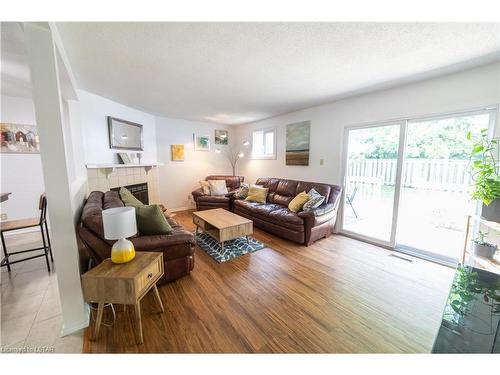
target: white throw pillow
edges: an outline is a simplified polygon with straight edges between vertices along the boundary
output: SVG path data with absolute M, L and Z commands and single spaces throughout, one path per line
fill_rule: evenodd
M 215 196 L 222 196 L 227 194 L 228 192 L 225 180 L 208 180 L 208 181 L 210 188 L 210 195 Z

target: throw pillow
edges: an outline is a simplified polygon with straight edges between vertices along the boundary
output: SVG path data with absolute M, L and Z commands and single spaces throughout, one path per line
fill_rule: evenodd
M 144 205 L 141 201 L 136 198 L 129 190 L 124 187 L 120 187 L 119 194 L 121 199 L 125 205 L 125 206 L 138 207 Z
M 265 188 L 255 185 L 251 185 L 249 188 L 248 195 L 246 198 L 247 201 L 250 201 L 260 203 L 266 203 L 266 201 L 268 193 L 269 188 Z
M 301 210 L 303 206 L 309 199 L 309 196 L 305 191 L 300 193 L 292 199 L 288 206 L 288 209 L 293 212 L 297 212 Z
M 248 196 L 249 189 L 250 185 L 246 183 L 242 183 L 240 186 L 240 187 L 236 193 L 235 194 L 235 198 L 244 199 Z
M 210 188 L 210 195 L 215 196 L 222 196 L 227 194 L 228 192 L 225 180 L 210 180 L 208 181 Z
M 305 211 L 309 211 L 314 209 L 318 207 L 325 201 L 325 197 L 320 194 L 313 188 L 308 192 L 309 199 L 304 205 L 302 208 Z
M 165 217 L 159 205 L 143 205 L 136 208 L 136 219 L 138 231 L 140 235 L 158 235 L 171 234 L 173 230 L 168 222 Z
M 210 195 L 210 186 L 208 182 L 209 181 L 199 181 L 199 183 L 203 191 L 203 194 L 208 195 Z

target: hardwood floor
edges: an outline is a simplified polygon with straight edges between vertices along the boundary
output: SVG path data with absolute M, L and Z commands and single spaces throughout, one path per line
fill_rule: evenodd
M 86 330 L 84 352 L 240 353 L 253 352 L 333 353 L 430 352 L 455 270 L 418 259 L 409 262 L 390 255 L 390 251 L 336 234 L 306 248 L 256 229 L 254 237 L 265 243 L 267 248 L 220 265 L 200 249 L 196 250 L 195 268 L 191 275 L 159 288 L 166 311 L 159 314 L 152 292 L 143 299 L 142 309 L 144 345 L 135 345 L 133 308 L 118 312 L 113 327 L 103 327 L 99 341 L 89 341 L 92 326 Z M 176 219 L 188 228 L 194 230 L 191 213 L 186 211 L 177 214 Z M 111 311 L 105 311 L 104 322 L 112 320 Z

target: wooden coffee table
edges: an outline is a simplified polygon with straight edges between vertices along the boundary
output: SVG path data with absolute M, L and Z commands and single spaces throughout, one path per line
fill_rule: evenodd
M 253 222 L 250 220 L 230 212 L 221 208 L 195 212 L 193 214 L 193 222 L 196 226 L 196 234 L 199 228 L 221 244 L 221 251 L 224 251 L 224 242 L 230 240 L 245 236 L 249 243 L 248 236 L 253 234 Z

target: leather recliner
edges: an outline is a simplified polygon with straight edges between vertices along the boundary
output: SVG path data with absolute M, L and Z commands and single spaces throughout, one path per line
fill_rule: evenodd
M 333 232 L 342 190 L 340 186 L 320 183 L 273 178 L 259 178 L 255 183 L 269 189 L 266 203 L 258 203 L 240 199 L 234 199 L 234 213 L 252 220 L 255 226 L 266 231 L 301 244 L 309 245 L 321 238 L 327 237 Z M 309 211 L 300 211 L 296 214 L 288 209 L 288 205 L 295 196 L 303 191 L 307 192 L 312 188 L 325 197 L 325 201 L 316 209 Z
M 173 233 L 165 235 L 152 235 L 142 236 L 138 235 L 129 239 L 134 245 L 136 251 L 163 252 L 164 274 L 158 282 L 163 283 L 172 281 L 190 273 L 194 266 L 194 248 L 195 242 L 193 234 L 186 230 L 173 219 L 165 215 L 167 220 L 173 229 Z M 102 212 L 105 209 L 124 206 L 118 193 L 114 191 L 105 192 L 95 191 L 90 194 L 85 203 L 82 211 L 81 220 L 77 230 L 78 235 L 93 262 L 97 264 L 110 257 L 112 244 L 116 241 L 105 240 L 104 235 Z
M 192 192 L 192 194 L 196 207 L 197 211 L 219 208 L 223 208 L 232 212 L 233 207 L 234 195 L 240 187 L 241 183 L 245 180 L 243 176 L 234 176 L 212 175 L 206 177 L 205 180 L 225 180 L 228 192 L 225 196 L 213 196 L 204 194 L 203 189 L 201 187 Z

